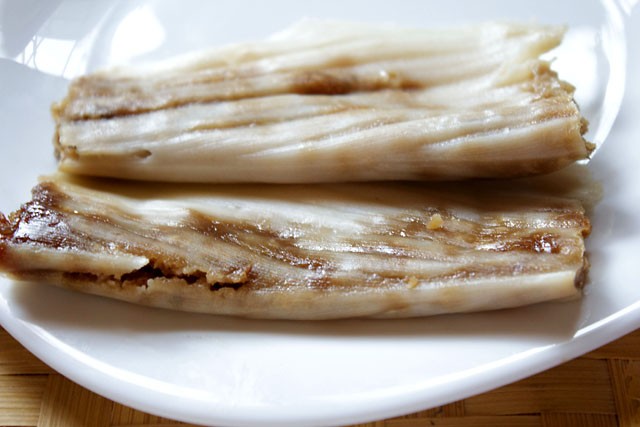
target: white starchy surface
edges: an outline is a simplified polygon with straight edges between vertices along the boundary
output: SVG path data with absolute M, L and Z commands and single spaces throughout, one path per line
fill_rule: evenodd
M 41 286 L 21 286 L 0 278 L 0 323 L 38 356 L 75 381 L 119 402 L 164 416 L 209 425 L 341 425 L 406 413 L 469 396 L 544 370 L 612 340 L 640 326 L 639 204 L 640 158 L 637 142 L 639 134 L 640 88 L 637 79 L 628 79 L 623 106 L 610 134 L 606 125 L 616 115 L 625 65 L 618 54 L 626 48 L 616 37 L 618 25 L 625 23 L 629 53 L 640 50 L 640 17 L 632 2 L 541 1 L 536 3 L 467 1 L 454 8 L 447 2 L 362 2 L 329 1 L 307 5 L 289 1 L 216 3 L 183 3 L 150 1 L 132 4 L 64 2 L 44 20 L 3 35 L 0 62 L 2 116 L 0 170 L 0 210 L 7 213 L 26 200 L 38 174 L 51 172 L 55 166 L 48 146 L 53 126 L 46 108 L 65 93 L 67 82 L 56 75 L 72 76 L 124 59 L 141 62 L 215 44 L 260 38 L 305 16 L 371 21 L 391 21 L 417 26 L 501 19 L 536 20 L 569 25 L 570 50 L 559 51 L 555 66 L 579 81 L 594 85 L 578 86 L 576 95 L 596 135 L 608 135 L 589 165 L 594 179 L 603 185 L 603 197 L 592 211 L 593 232 L 587 243 L 592 265 L 586 297 L 579 301 L 480 314 L 396 321 L 268 322 L 219 318 L 143 308 Z M 68 40 L 81 40 L 70 54 L 66 71 L 53 60 L 60 57 L 46 48 L 67 46 L 45 40 Z M 165 34 L 158 40 L 145 39 L 138 28 L 151 22 Z M 35 33 L 42 37 L 36 63 L 29 62 L 28 42 Z M 640 57 L 631 54 L 626 72 L 630 77 L 640 74 Z M 605 9 L 617 12 L 607 27 Z M 189 15 L 191 31 L 184 32 L 185 15 Z
M 587 157 L 593 147 L 581 137 L 587 128 L 573 99 L 573 87 L 562 80 L 540 56 L 560 44 L 565 28 L 557 26 L 489 23 L 454 29 L 408 29 L 319 21 L 294 25 L 287 37 L 218 48 L 156 66 L 107 68 L 72 81 L 67 96 L 53 106 L 57 124 L 55 142 L 61 170 L 78 174 L 182 182 L 272 182 L 281 183 L 392 180 L 431 180 L 520 176 L 552 171 Z
M 591 230 L 580 201 L 526 190 L 520 181 L 503 192 L 486 183 L 375 183 L 316 185 L 199 185 L 91 181 L 60 174 L 42 178 L 31 200 L 16 214 L 15 231 L 0 233 L 0 267 L 20 279 L 46 281 L 68 288 L 152 306 L 186 311 L 257 318 L 310 320 L 361 317 L 412 317 L 448 313 L 492 310 L 580 296 L 585 276 L 584 237 Z M 555 173 L 555 186 L 562 187 L 565 181 Z

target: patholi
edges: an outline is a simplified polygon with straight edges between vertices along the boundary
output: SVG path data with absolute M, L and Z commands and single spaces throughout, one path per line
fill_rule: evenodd
M 593 146 L 582 138 L 587 126 L 573 99 L 573 87 L 562 81 L 540 56 L 560 43 L 564 29 L 549 26 L 488 24 L 452 30 L 416 30 L 321 22 L 303 23 L 268 41 L 229 46 L 145 66 L 113 68 L 73 80 L 66 98 L 52 108 L 57 127 L 54 142 L 62 173 L 45 178 L 33 191 L 33 199 L 7 218 L 0 214 L 0 269 L 15 279 L 37 281 L 151 306 L 206 313 L 280 319 L 327 319 L 349 317 L 406 317 L 496 309 L 580 296 L 588 267 L 583 240 L 591 227 L 579 200 L 526 189 L 514 182 L 499 192 L 495 183 L 343 183 L 347 181 L 441 180 L 522 176 L 553 171 L 588 156 Z M 166 183 L 81 178 L 82 174 Z
M 524 176 L 553 171 L 588 156 L 593 146 L 581 137 L 588 127 L 573 99 L 574 87 L 560 79 L 540 55 L 560 44 L 565 29 L 553 26 L 489 24 L 449 30 L 424 30 L 313 21 L 300 24 L 272 39 L 223 47 L 146 66 L 112 68 L 73 80 L 66 98 L 53 107 L 56 125 L 55 145 L 62 171 L 78 174 L 157 181 L 298 183 L 385 180 L 434 180 Z
M 349 317 L 405 317 L 503 308 L 580 296 L 588 264 L 584 252 L 584 237 L 591 229 L 580 202 L 567 198 L 525 193 L 521 188 L 496 195 L 491 186 L 487 189 L 413 183 L 394 184 L 258 185 L 187 186 L 160 184 L 140 184 L 79 180 L 60 175 L 44 179 L 34 190 L 32 200 L 8 218 L 0 220 L 0 268 L 19 280 L 34 280 L 142 304 L 180 310 L 261 318 L 300 319 L 325 319 Z

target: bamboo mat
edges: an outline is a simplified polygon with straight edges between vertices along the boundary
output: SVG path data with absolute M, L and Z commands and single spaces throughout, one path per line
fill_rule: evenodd
M 508 427 L 560 426 L 579 427 L 640 426 L 640 329 L 624 337 L 584 356 L 537 375 L 492 391 L 440 407 L 401 417 L 359 425 L 359 427 L 403 427 L 426 426 L 453 427 Z M 57 373 L 33 356 L 10 336 L 4 329 L 0 328 L 0 426 L 77 427 L 165 427 L 190 425 L 136 411 L 99 396 L 73 383 Z

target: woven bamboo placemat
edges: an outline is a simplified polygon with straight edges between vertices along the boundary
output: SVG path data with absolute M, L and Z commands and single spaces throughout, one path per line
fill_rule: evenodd
M 557 426 L 580 427 L 640 426 L 640 329 L 591 353 L 529 378 L 501 388 L 443 406 L 405 416 L 359 425 L 369 427 L 403 427 L 426 426 L 455 427 Z M 4 330 L 0 327 L 0 426 L 77 427 L 165 427 L 190 425 L 147 414 L 113 402 L 89 391 L 58 374 L 27 351 Z

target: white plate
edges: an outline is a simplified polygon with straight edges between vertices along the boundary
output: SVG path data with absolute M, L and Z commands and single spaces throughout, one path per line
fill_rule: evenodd
M 216 44 L 264 37 L 304 16 L 391 22 L 415 26 L 431 26 L 486 20 L 519 20 L 569 24 L 570 32 L 554 66 L 578 87 L 577 98 L 593 125 L 589 136 L 601 145 L 590 164 L 593 175 L 604 186 L 604 197 L 593 213 L 593 233 L 587 244 L 593 266 L 586 297 L 581 301 L 470 315 L 395 321 L 276 322 L 239 320 L 150 309 L 38 285 L 20 285 L 0 278 L 0 323 L 27 348 L 64 375 L 98 393 L 141 410 L 194 423 L 224 425 L 320 425 L 354 423 L 408 413 L 473 395 L 552 367 L 640 327 L 640 158 L 639 137 L 640 85 L 637 78 L 629 79 L 623 101 L 624 75 L 640 76 L 639 55 L 630 55 L 625 64 L 626 52 L 640 52 L 640 15 L 630 12 L 636 0 L 615 2 L 555 1 L 520 2 L 330 1 L 312 3 L 290 1 L 180 2 L 160 1 L 108 3 L 83 1 L 0 2 L 0 133 L 0 210 L 8 212 L 27 200 L 38 175 L 55 169 L 50 142 L 53 128 L 47 107 L 65 93 L 68 78 L 107 64 L 148 60 Z

